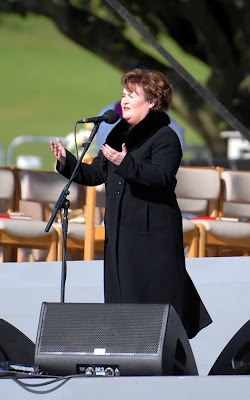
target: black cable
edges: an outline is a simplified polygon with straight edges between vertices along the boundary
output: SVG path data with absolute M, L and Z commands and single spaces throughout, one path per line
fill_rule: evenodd
M 4 371 L 0 373 L 0 379 L 3 378 L 5 379 L 8 378 L 12 380 L 25 390 L 32 393 L 39 394 L 47 394 L 52 392 L 60 388 L 72 378 L 90 378 L 90 376 L 82 375 L 81 374 L 62 376 L 50 376 L 35 374 L 27 374 L 14 371 Z M 34 383 L 28 383 L 22 382 L 22 379 L 46 379 L 46 382 Z M 57 384 L 56 386 L 47 390 L 38 391 L 34 389 L 42 388 L 53 384 Z
M 61 377 L 56 379 L 50 380 L 50 381 L 38 384 L 30 384 L 22 382 L 20 379 L 23 379 L 23 377 L 21 378 L 10 376 L 10 380 L 11 379 L 21 387 L 25 390 L 32 393 L 39 394 L 46 394 L 51 393 L 56 390 L 63 386 L 70 378 L 71 377 Z M 41 391 L 35 390 L 32 388 L 37 388 L 47 386 L 45 385 L 50 385 L 57 382 L 61 382 L 58 385 L 50 389 Z

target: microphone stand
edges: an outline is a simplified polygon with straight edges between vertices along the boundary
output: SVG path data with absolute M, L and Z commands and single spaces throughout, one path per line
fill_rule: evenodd
M 70 201 L 66 198 L 69 194 L 69 188 L 72 182 L 87 151 L 90 145 L 91 144 L 96 133 L 99 128 L 100 122 L 99 123 L 95 123 L 94 127 L 87 141 L 83 145 L 83 149 L 82 153 L 80 157 L 77 161 L 77 163 L 68 182 L 62 191 L 55 205 L 55 208 L 49 220 L 45 229 L 45 232 L 49 232 L 50 229 L 54 221 L 59 210 L 64 209 L 64 215 L 62 227 L 63 236 L 62 259 L 61 285 L 61 301 L 63 304 L 65 297 L 65 287 L 67 271 L 66 251 L 67 243 L 68 221 L 68 210 L 70 205 Z

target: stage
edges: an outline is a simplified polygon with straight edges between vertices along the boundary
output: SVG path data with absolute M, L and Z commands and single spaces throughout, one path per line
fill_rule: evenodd
M 12 398 L 33 399 L 37 395 L 34 391 L 40 393 L 47 399 L 81 399 L 85 398 L 124 399 L 185 399 L 192 400 L 201 399 L 235 399 L 237 395 L 241 400 L 249 399 L 250 376 L 207 376 L 215 361 L 229 341 L 250 318 L 250 257 L 234 257 L 232 258 L 218 258 L 186 259 L 187 269 L 197 288 L 213 320 L 212 324 L 200 332 L 195 338 L 190 341 L 200 376 L 192 376 L 175 377 L 169 376 L 147 377 L 75 377 L 45 386 L 27 389 L 22 387 L 10 378 L 2 378 L 0 383 L 2 398 Z M 51 263 L 4 263 L 0 265 L 0 295 L 1 307 L 0 318 L 15 326 L 35 343 L 41 306 L 42 302 L 60 302 L 61 288 L 61 263 L 56 261 Z M 67 262 L 67 277 L 65 289 L 65 302 L 103 303 L 103 261 L 94 261 L 86 262 Z M 45 381 L 44 377 L 22 380 L 32 384 Z
M 120 400 L 233 400 L 237 399 L 244 400 L 249 400 L 250 396 L 249 384 L 250 380 L 248 376 L 235 376 L 231 377 L 225 376 L 220 377 L 214 376 L 207 377 L 147 377 L 93 378 L 73 378 L 67 381 L 50 384 L 46 386 L 30 388 L 25 389 L 15 382 L 9 379 L 4 379 L 0 381 L 0 387 L 2 399 L 6 399 L 33 400 L 39 398 L 49 400 Z M 33 384 L 42 383 L 46 380 L 37 378 L 34 380 L 28 379 L 22 380 L 26 383 Z

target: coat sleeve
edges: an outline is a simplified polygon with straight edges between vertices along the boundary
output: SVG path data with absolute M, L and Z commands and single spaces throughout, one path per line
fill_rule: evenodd
M 76 183 L 88 186 L 95 186 L 104 183 L 104 177 L 103 172 L 101 166 L 103 157 L 101 152 L 99 152 L 97 157 L 94 158 L 91 164 L 81 163 L 73 180 Z M 66 151 L 66 162 L 64 167 L 60 162 L 57 162 L 56 168 L 58 172 L 64 176 L 69 180 L 71 176 L 77 163 L 77 161 L 74 155 L 68 151 Z
M 156 133 L 150 149 L 150 154 L 149 158 L 143 159 L 134 156 L 128 152 L 121 164 L 117 168 L 115 172 L 124 178 L 129 183 L 135 183 L 144 185 L 149 187 L 162 188 L 169 187 L 169 185 L 175 185 L 175 176 L 179 167 L 182 156 L 182 152 L 179 140 L 176 134 L 169 128 L 163 128 Z

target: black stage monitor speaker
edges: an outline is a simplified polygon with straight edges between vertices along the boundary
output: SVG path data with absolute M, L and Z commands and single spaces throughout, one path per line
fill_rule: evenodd
M 236 333 L 223 350 L 215 362 L 208 375 L 237 375 L 250 374 L 250 320 L 244 324 L 240 330 Z
M 34 358 L 35 344 L 19 330 L 6 321 L 0 318 L 0 363 L 4 362 L 8 362 L 11 364 L 17 364 L 27 366 L 34 366 Z
M 187 335 L 179 318 L 173 307 L 168 305 L 148 304 L 97 304 L 75 303 L 42 303 L 35 350 L 35 364 L 40 370 L 51 375 L 67 375 L 78 374 L 107 376 L 130 375 L 198 375 L 196 364 Z

